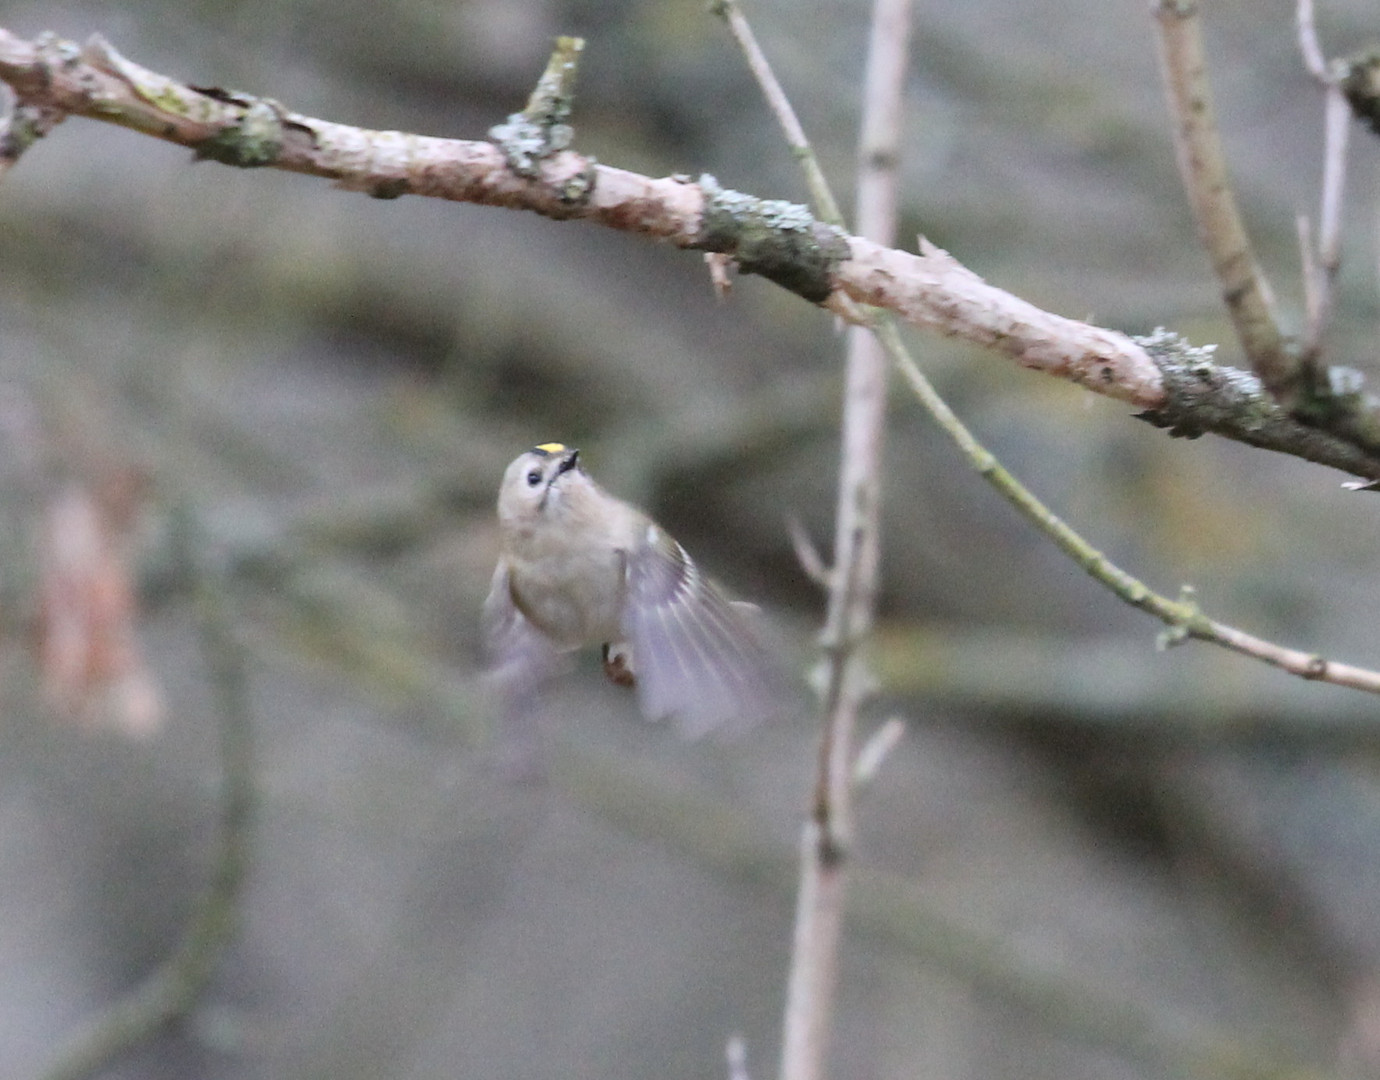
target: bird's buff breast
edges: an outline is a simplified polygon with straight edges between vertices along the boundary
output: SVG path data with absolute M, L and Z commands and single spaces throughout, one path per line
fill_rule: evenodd
M 574 554 L 569 545 L 553 552 L 548 545 L 531 544 L 510 556 L 510 584 L 515 605 L 534 626 L 560 645 L 573 648 L 619 640 L 621 633 L 621 612 L 624 594 L 624 557 L 609 546 L 587 547 L 576 544 L 579 554 Z

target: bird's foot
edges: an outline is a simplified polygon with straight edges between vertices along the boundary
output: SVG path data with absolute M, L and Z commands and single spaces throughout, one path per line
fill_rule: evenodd
M 636 679 L 631 667 L 626 645 L 620 645 L 615 647 L 606 642 L 602 647 L 602 655 L 604 672 L 609 681 L 616 685 L 628 688 L 635 686 Z

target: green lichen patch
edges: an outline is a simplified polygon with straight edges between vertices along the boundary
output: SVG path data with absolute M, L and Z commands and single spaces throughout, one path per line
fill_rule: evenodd
M 510 114 L 505 122 L 491 127 L 488 133 L 491 140 L 500 148 L 510 168 L 518 175 L 529 179 L 536 178 L 542 161 L 570 145 L 573 138 L 573 130 L 569 125 L 548 123 L 532 119 L 521 113 Z
M 196 146 L 194 155 L 199 159 L 213 160 L 229 165 L 246 168 L 261 167 L 275 163 L 282 152 L 283 140 L 283 127 L 281 109 L 276 103 L 261 98 L 248 106 L 238 122 L 222 129 Z
M 1151 335 L 1135 338 L 1160 369 L 1165 395 L 1164 405 L 1136 415 L 1176 437 L 1193 438 L 1212 433 L 1251 445 L 1293 455 L 1369 479 L 1380 479 L 1380 443 L 1366 425 L 1375 403 L 1343 369 L 1327 369 L 1328 388 L 1320 392 L 1329 397 L 1335 411 L 1324 425 L 1281 406 L 1252 372 L 1215 364 L 1212 356 L 1213 346 L 1195 347 L 1161 328 Z M 1307 400 L 1319 402 L 1320 387 L 1311 387 Z
M 488 133 L 491 140 L 499 147 L 513 172 L 528 179 L 536 179 L 542 161 L 569 147 L 573 139 L 573 130 L 568 122 L 573 110 L 573 88 L 584 40 L 576 37 L 560 37 L 545 69 L 522 112 L 509 115 L 503 123 L 493 126 Z
M 1160 370 L 1167 402 L 1159 408 L 1138 414 L 1139 418 L 1167 430 L 1171 436 L 1191 439 L 1219 429 L 1226 422 L 1255 429 L 1283 418 L 1284 413 L 1253 373 L 1217 364 L 1214 359 L 1216 345 L 1195 346 L 1167 329 L 1157 328 L 1152 334 L 1132 338 L 1144 349 Z
M 813 303 L 822 303 L 833 292 L 833 274 L 837 264 L 851 255 L 844 233 L 818 221 L 805 206 L 781 200 L 766 200 L 720 187 L 714 177 L 705 174 L 698 180 L 706 198 L 700 233 L 694 247 L 730 255 L 744 273 L 760 274 Z

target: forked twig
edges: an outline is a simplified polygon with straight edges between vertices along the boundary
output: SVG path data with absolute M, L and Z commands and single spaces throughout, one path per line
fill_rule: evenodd
M 1047 507 L 997 460 L 974 436 L 931 385 L 909 353 L 894 322 L 881 315 L 874 329 L 899 372 L 923 405 L 957 445 L 972 467 L 1024 516 L 1097 581 L 1127 603 L 1152 615 L 1167 627 L 1161 644 L 1172 645 L 1191 639 L 1210 642 L 1310 681 L 1325 682 L 1369 693 L 1380 693 L 1380 671 L 1332 660 L 1315 653 L 1282 646 L 1205 615 L 1190 589 L 1176 600 L 1158 593 L 1119 567 Z M 1170 334 L 1158 332 L 1140 341 L 1157 352 L 1185 348 Z M 1185 354 L 1181 362 L 1185 371 L 1204 370 L 1199 360 Z

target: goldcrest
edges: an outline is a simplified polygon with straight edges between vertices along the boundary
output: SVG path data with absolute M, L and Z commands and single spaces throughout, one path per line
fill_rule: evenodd
M 674 718 L 687 738 L 746 725 L 783 708 L 785 679 L 777 659 L 765 643 L 756 607 L 732 601 L 700 571 L 681 545 L 643 512 L 604 491 L 583 471 L 578 450 L 549 442 L 523 453 L 506 468 L 497 499 L 502 550 L 484 609 L 484 626 L 493 679 L 511 700 L 531 693 L 562 666 L 562 658 L 575 649 L 602 645 L 606 675 L 619 684 L 635 686 L 641 711 L 648 719 Z

